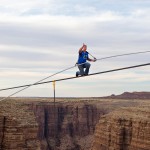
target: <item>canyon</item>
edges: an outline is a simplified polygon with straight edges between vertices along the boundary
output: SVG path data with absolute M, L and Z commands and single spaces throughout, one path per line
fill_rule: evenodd
M 111 149 L 118 150 L 149 150 L 150 148 L 150 107 L 148 106 L 142 106 L 137 108 L 133 107 L 120 109 L 102 117 L 101 118 L 99 122 L 96 126 L 96 129 L 94 135 L 93 146 L 92 150 L 113 150 Z
M 150 106 L 150 99 L 129 99 L 83 98 L 57 98 L 54 106 L 53 98 L 12 98 L 5 101 L 0 102 L 0 149 L 3 150 L 72 150 L 105 150 L 110 149 L 119 150 L 123 149 L 124 150 L 148 150 L 149 146 L 150 138 L 150 114 L 149 110 Z

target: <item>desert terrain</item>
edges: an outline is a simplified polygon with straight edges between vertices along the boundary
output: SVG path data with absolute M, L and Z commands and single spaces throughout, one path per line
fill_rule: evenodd
M 107 97 L 79 98 L 56 98 L 56 104 L 53 103 L 53 98 L 31 98 L 27 97 L 25 98 L 21 97 L 11 98 L 0 102 L 0 149 L 4 150 L 76 150 L 149 150 L 150 148 L 150 92 L 136 92 L 132 93 L 126 92 L 120 95 L 112 95 Z

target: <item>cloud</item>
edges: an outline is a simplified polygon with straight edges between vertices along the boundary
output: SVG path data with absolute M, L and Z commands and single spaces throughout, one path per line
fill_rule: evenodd
M 28 81 L 33 82 L 38 79 L 54 73 L 74 65 L 77 60 L 78 54 L 78 50 L 84 41 L 88 46 L 88 51 L 98 58 L 121 54 L 141 51 L 145 51 L 150 49 L 149 41 L 150 37 L 150 10 L 148 6 L 150 6 L 150 2 L 141 0 L 125 1 L 121 1 L 117 0 L 111 1 L 106 0 L 101 2 L 98 0 L 90 1 L 82 0 L 84 1 L 54 0 L 35 0 L 29 1 L 29 0 L 22 2 L 18 0 L 2 0 L 0 6 L 0 62 L 1 82 L 2 80 L 1 88 L 4 85 L 10 85 L 9 82 L 13 85 L 18 84 L 22 81 L 26 82 Z M 98 95 L 99 93 L 98 89 L 103 87 L 106 84 L 109 92 L 114 89 L 113 85 L 107 85 L 113 81 L 119 81 L 116 88 L 119 92 L 119 86 L 126 81 L 128 84 L 132 82 L 139 84 L 141 84 L 141 90 L 146 85 L 145 82 L 149 83 L 147 68 L 144 69 L 132 70 L 113 75 L 115 76 L 106 75 L 93 77 L 87 83 L 87 79 L 73 81 L 64 83 L 61 88 L 68 89 L 70 83 L 76 90 L 82 83 L 82 88 L 73 95 L 85 96 L 84 91 L 82 94 L 81 89 L 86 87 L 86 89 L 95 86 L 89 95 L 93 94 Z M 121 67 L 140 64 L 149 62 L 149 53 L 137 55 L 121 57 L 98 61 L 96 63 L 92 63 L 90 72 L 97 72 Z M 78 68 L 75 68 L 56 77 L 63 77 L 74 76 Z M 105 93 L 109 93 L 106 90 L 101 90 Z M 64 96 L 68 92 L 64 92 Z M 99 81 L 96 85 L 97 79 Z
M 128 0 L 124 1 L 116 0 L 109 1 L 111 0 L 107 0 L 100 2 L 99 1 L 99 0 L 88 1 L 86 0 L 79 1 L 81 0 L 72 1 L 68 0 L 44 0 L 46 1 L 38 0 L 31 0 L 33 1 L 27 0 L 23 2 L 18 0 L 1 0 L 0 8 L 1 11 L 7 13 L 5 14 L 12 13 L 10 14 L 25 15 L 34 15 L 41 14 L 60 15 L 62 14 L 67 15 L 72 15 L 70 16 L 77 15 L 87 15 L 92 14 L 92 15 L 98 12 L 100 11 L 98 10 L 105 10 L 103 11 L 111 10 L 118 11 L 124 14 L 128 14 L 128 12 L 134 8 L 142 7 L 147 8 L 150 3 L 148 0 L 138 0 L 131 0 L 133 1 Z

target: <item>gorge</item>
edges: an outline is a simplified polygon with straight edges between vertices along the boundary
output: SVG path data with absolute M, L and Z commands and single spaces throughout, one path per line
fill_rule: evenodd
M 113 99 L 91 98 L 60 98 L 56 100 L 56 105 L 53 104 L 53 99 L 43 98 L 13 98 L 0 103 L 0 150 L 51 150 L 55 149 L 60 150 L 105 150 L 110 149 L 119 150 L 123 149 L 124 150 L 148 150 L 150 146 L 150 103 L 149 99 L 145 100 L 133 99 Z

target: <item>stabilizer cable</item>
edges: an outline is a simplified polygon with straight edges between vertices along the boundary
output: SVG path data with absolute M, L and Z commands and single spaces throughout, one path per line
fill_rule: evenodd
M 24 88 L 12 94 L 5 98 L 3 99 L 5 99 L 14 95 L 24 90 L 25 90 L 30 87 L 38 84 L 39 83 L 40 83 L 45 80 L 56 75 L 71 69 L 77 66 L 79 66 L 84 64 L 86 63 L 81 63 L 83 64 L 75 64 L 74 66 L 66 68 L 66 69 L 59 71 L 53 74 L 38 81 L 32 84 L 19 86 L 7 88 L 1 89 L 0 90 L 1 91 L 13 89 L 20 88 L 24 87 Z M 109 56 L 110 57 L 105 57 L 97 59 L 89 53 L 95 60 L 101 60 L 108 59 L 116 57 L 119 57 L 127 55 L 132 55 L 144 53 L 149 53 L 150 51 L 140 51 L 142 52 L 129 53 L 117 55 Z
M 106 71 L 93 73 L 86 76 L 82 76 L 74 77 L 64 78 L 55 80 L 56 81 L 54 82 L 60 81 L 72 79 L 83 77 L 91 76 L 94 75 L 107 73 L 112 72 L 116 72 L 117 71 L 129 69 L 134 68 L 146 66 L 150 65 L 150 63 L 145 63 L 147 64 L 142 64 L 133 66 L 129 66 L 127 67 L 121 68 L 110 70 L 108 70 Z M 37 85 L 49 83 L 54 81 L 54 80 L 49 81 L 43 82 L 32 84 L 20 86 L 22 87 L 26 87 L 8 96 L 1 99 L 0 101 L 4 100 L 18 93 L 19 93 L 24 90 L 28 87 L 35 85 Z M 19 87 L 15 87 L 13 88 L 10 89 L 19 88 L 21 87 Z M 2 89 L 5 90 L 9 90 L 7 89 Z

